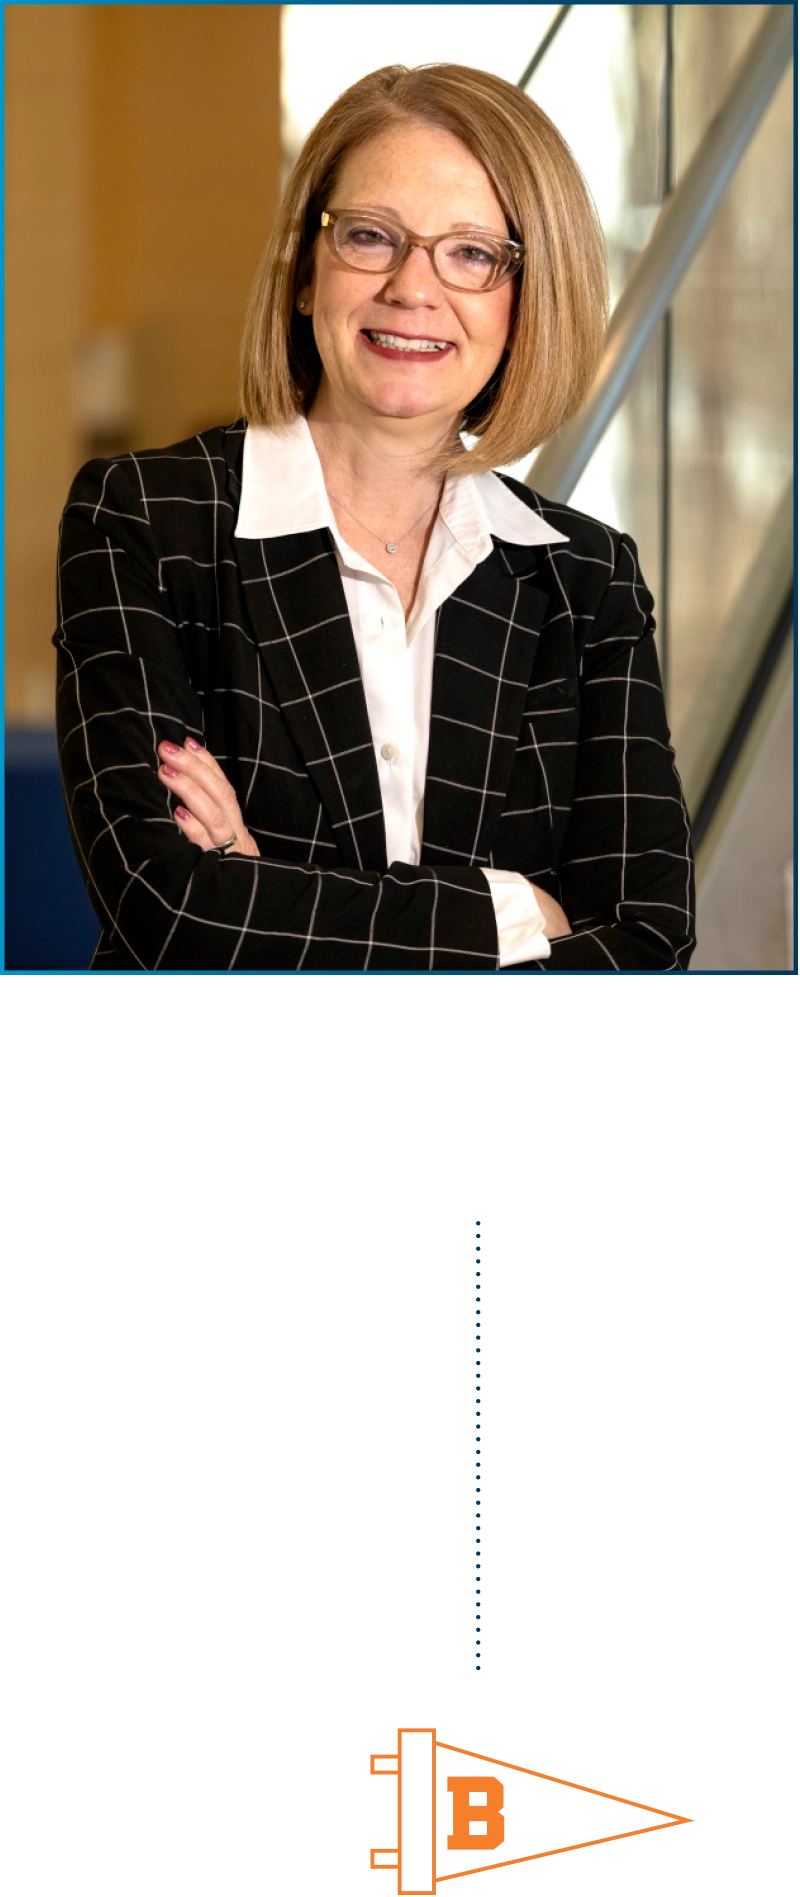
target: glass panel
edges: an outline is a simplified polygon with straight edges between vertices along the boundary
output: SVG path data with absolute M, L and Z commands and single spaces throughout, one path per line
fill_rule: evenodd
M 658 6 L 574 6 L 527 91 L 552 118 L 572 150 L 593 195 L 608 242 L 613 308 L 634 261 L 648 241 L 659 207 L 658 166 L 658 118 L 663 38 L 663 8 Z
M 678 744 L 696 694 L 713 695 L 715 664 L 729 614 L 793 475 L 793 84 L 788 70 L 738 168 L 710 230 L 676 296 L 674 308 L 674 374 L 672 404 L 672 722 Z M 676 85 L 679 160 L 684 162 L 720 101 L 732 64 L 763 15 L 764 7 L 677 8 Z
M 610 6 L 574 8 L 528 89 L 553 119 L 566 138 L 589 184 L 607 237 L 612 309 L 653 230 L 660 207 L 659 127 L 664 48 L 664 6 Z M 655 595 L 658 591 L 659 547 L 658 340 L 646 352 L 627 395 L 570 499 L 575 507 L 631 534 L 637 543 L 645 577 Z M 513 472 L 528 472 L 530 459 Z
M 285 6 L 282 10 L 283 134 L 287 164 L 292 162 L 309 131 L 334 99 L 349 85 L 380 66 L 396 63 L 414 65 L 447 60 L 492 71 L 516 83 L 558 9 L 554 5 L 498 5 L 487 9 L 485 5 L 336 5 Z

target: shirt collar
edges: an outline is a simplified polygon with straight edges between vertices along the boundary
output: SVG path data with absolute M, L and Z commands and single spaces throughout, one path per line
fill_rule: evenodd
M 266 539 L 328 527 L 340 539 L 324 482 L 321 466 L 306 419 L 302 416 L 282 430 L 250 423 L 245 431 L 241 499 L 234 537 L 249 539 Z M 511 544 L 530 546 L 566 541 L 569 537 L 547 524 L 535 510 L 524 503 L 494 473 L 446 477 L 439 513 L 453 538 L 471 555 L 481 549 L 488 551 L 487 538 L 495 537 Z

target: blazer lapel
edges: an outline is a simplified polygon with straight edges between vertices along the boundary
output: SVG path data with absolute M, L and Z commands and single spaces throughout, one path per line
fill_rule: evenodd
M 430 737 L 425 794 L 422 862 L 451 860 L 455 863 L 485 865 L 491 854 L 519 738 L 523 709 L 548 597 L 546 589 L 532 585 L 526 575 L 535 572 L 541 558 L 540 549 L 495 543 L 494 550 L 441 607 L 434 660 Z
M 322 530 L 261 540 L 232 539 L 258 653 L 283 715 L 332 826 L 343 861 L 354 867 L 379 870 L 387 868 L 386 841 L 378 772 L 352 628 L 329 532 Z M 236 466 L 229 463 L 229 488 L 237 503 L 239 487 Z

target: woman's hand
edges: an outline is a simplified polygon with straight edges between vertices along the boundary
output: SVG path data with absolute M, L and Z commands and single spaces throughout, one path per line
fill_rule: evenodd
M 532 889 L 543 918 L 545 934 L 548 940 L 572 934 L 571 926 L 563 909 L 557 900 L 533 882 Z
M 204 851 L 217 850 L 235 836 L 236 853 L 259 857 L 260 850 L 245 826 L 235 793 L 214 757 L 195 739 L 188 737 L 183 746 L 163 741 L 158 747 L 160 780 L 180 801 L 172 814 L 181 833 Z

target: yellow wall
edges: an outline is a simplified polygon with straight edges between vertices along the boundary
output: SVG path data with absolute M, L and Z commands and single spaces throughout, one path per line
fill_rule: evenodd
M 127 419 L 109 435 L 109 446 L 155 446 L 232 417 L 236 413 L 239 339 L 248 292 L 277 201 L 280 173 L 280 6 L 13 6 L 6 9 L 7 103 L 7 715 L 13 720 L 48 721 L 52 718 L 54 566 L 58 519 L 72 475 L 85 455 L 106 444 L 88 424 L 79 363 L 111 332 L 127 366 L 130 394 Z

